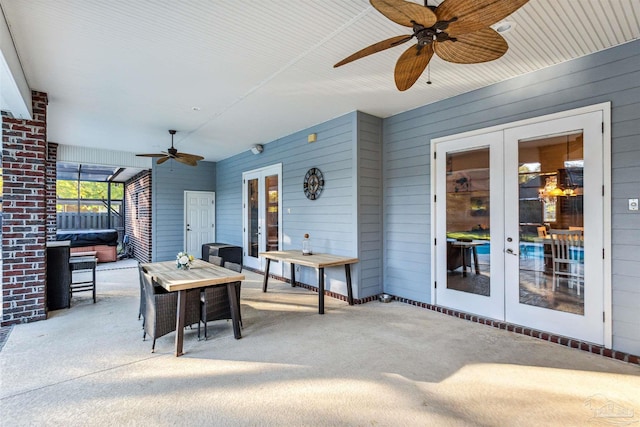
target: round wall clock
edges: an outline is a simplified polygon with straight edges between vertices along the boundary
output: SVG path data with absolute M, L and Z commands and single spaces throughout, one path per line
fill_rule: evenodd
M 324 180 L 322 172 L 317 168 L 312 168 L 308 170 L 305 176 L 303 184 L 303 190 L 307 198 L 311 200 L 315 200 L 320 197 L 323 190 L 324 184 Z

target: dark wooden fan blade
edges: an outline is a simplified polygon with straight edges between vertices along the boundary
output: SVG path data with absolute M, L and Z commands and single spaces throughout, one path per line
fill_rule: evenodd
M 396 86 L 400 91 L 404 91 L 410 88 L 418 79 L 428 64 L 433 55 L 433 50 L 431 45 L 425 45 L 422 49 L 418 50 L 417 44 L 404 52 L 397 61 L 394 74 Z
M 456 37 L 459 35 L 470 33 L 487 27 L 507 17 L 529 1 L 527 0 L 445 0 L 436 8 L 436 13 L 438 21 L 444 21 L 456 18 L 458 19 L 449 25 L 446 31 L 450 36 Z
M 165 162 L 171 158 L 169 156 L 165 156 L 165 157 L 158 159 L 157 164 L 159 165 Z
M 341 66 L 356 60 L 367 56 L 396 46 L 410 40 L 412 36 L 397 36 L 392 38 L 376 43 L 361 50 L 353 54 L 339 62 L 334 65 L 334 68 Z
M 403 0 L 370 0 L 371 5 L 389 19 L 401 25 L 409 27 L 413 27 L 414 22 L 422 25 L 428 28 L 432 26 L 436 23 L 436 15 L 428 8 L 421 5 Z
M 165 157 L 166 155 L 167 154 L 156 153 L 154 154 L 136 154 L 136 156 L 145 157 Z
M 204 157 L 197 155 L 190 154 L 186 153 L 177 153 L 175 156 L 176 159 L 181 159 L 179 158 L 195 161 L 202 160 L 205 158 Z
M 493 29 L 489 28 L 485 28 L 482 30 L 471 33 L 457 36 L 457 41 L 434 42 L 434 52 L 441 58 L 449 62 L 466 64 L 487 62 L 500 58 L 508 49 L 508 45 L 505 39 Z

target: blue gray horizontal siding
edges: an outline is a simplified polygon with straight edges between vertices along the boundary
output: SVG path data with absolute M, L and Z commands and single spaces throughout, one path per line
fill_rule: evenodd
M 430 302 L 430 253 L 431 247 L 430 224 L 430 139 L 535 117 L 608 101 L 612 103 L 612 193 L 613 347 L 618 350 L 640 354 L 640 325 L 637 314 L 640 303 L 640 256 L 634 255 L 640 252 L 640 214 L 627 212 L 627 198 L 637 198 L 640 180 L 640 80 L 640 40 L 548 68 L 465 94 L 387 118 L 383 123 L 384 167 L 384 284 L 386 292 L 419 301 Z
M 176 162 L 168 162 L 161 165 L 153 164 L 152 173 L 152 262 L 170 260 L 174 259 L 176 254 L 184 249 L 184 191 L 215 191 L 216 181 L 216 164 L 211 162 L 199 162 L 197 167 L 186 166 Z
M 283 250 L 299 249 L 305 232 L 310 234 L 313 251 L 349 256 L 358 256 L 357 215 L 353 199 L 357 196 L 354 162 L 356 137 L 353 124 L 356 119 L 356 112 L 346 115 L 265 144 L 262 154 L 254 155 L 248 151 L 217 163 L 216 211 L 218 240 L 242 246 L 242 173 L 272 165 L 282 163 Z M 306 198 L 303 192 L 303 178 L 310 167 L 317 167 L 322 171 L 325 179 L 324 191 L 319 199 L 313 201 Z M 326 289 L 346 295 L 344 269 L 331 268 L 326 270 Z M 302 268 L 296 280 L 313 285 L 318 284 L 315 269 Z M 359 267 L 357 263 L 353 268 L 353 280 L 355 284 L 359 283 Z M 307 143 L 307 135 L 317 133 L 316 143 Z M 289 272 L 287 268 L 284 273 L 288 278 Z
M 383 237 L 382 214 L 382 119 L 363 113 L 358 111 L 356 124 L 357 140 L 357 184 L 358 197 L 354 201 L 354 210 L 358 212 L 358 253 L 360 273 L 360 298 L 377 295 L 383 292 L 382 268 L 382 245 Z

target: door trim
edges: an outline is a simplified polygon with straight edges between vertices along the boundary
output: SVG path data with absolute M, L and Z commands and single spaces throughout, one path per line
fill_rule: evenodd
M 436 221 L 435 190 L 437 185 L 436 176 L 436 147 L 439 143 L 457 139 L 466 138 L 487 133 L 506 130 L 512 128 L 594 112 L 601 112 L 603 119 L 602 135 L 603 151 L 603 207 L 603 289 L 604 345 L 607 349 L 612 347 L 613 324 L 612 319 L 612 276 L 611 211 L 612 186 L 611 179 L 611 102 L 606 102 L 518 121 L 432 139 L 430 143 L 431 160 L 430 167 L 430 185 L 432 196 L 430 209 L 431 219 L 430 229 L 431 243 L 431 264 L 430 303 L 437 304 L 436 297 L 436 254 L 434 237 L 436 236 Z

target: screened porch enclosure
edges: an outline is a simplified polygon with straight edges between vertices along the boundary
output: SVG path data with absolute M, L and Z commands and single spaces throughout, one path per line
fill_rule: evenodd
M 90 165 L 62 162 L 58 162 L 57 167 L 56 198 L 56 214 L 57 230 L 64 230 L 115 229 L 118 233 L 118 243 L 122 242 L 124 231 L 124 183 L 116 181 L 124 169 L 115 167 Z

